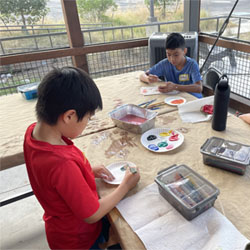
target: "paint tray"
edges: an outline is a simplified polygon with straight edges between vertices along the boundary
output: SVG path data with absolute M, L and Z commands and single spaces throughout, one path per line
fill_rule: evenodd
M 40 82 L 35 82 L 33 83 L 32 83 L 20 86 L 17 87 L 18 92 L 20 92 L 25 99 L 28 100 L 32 99 L 37 98 L 37 90 L 39 83 Z
M 207 139 L 205 143 L 201 146 L 200 151 L 203 155 L 203 160 L 204 164 L 213 166 L 239 174 L 243 175 L 246 171 L 246 167 L 250 165 L 250 146 L 235 142 L 226 140 L 216 137 L 212 137 Z
M 118 127 L 134 133 L 141 134 L 150 129 L 154 127 L 155 123 L 155 117 L 156 117 L 158 113 L 154 111 L 142 108 L 133 104 L 126 104 L 110 112 L 110 116 L 116 126 Z M 135 124 L 121 120 L 122 118 L 126 116 L 127 115 L 133 115 L 137 117 L 146 119 L 147 120 L 140 124 Z
M 188 220 L 191 220 L 199 215 L 208 209 L 213 206 L 216 199 L 219 194 L 219 189 L 212 184 L 204 178 L 187 166 L 183 164 L 178 166 L 177 165 L 173 165 L 165 169 L 161 170 L 155 178 L 155 182 L 158 184 L 158 188 L 161 195 L 177 210 Z

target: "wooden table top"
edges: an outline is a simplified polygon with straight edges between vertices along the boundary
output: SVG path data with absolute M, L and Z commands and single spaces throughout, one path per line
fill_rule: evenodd
M 220 193 L 216 201 L 214 206 L 232 222 L 240 232 L 248 238 L 250 238 L 250 219 L 249 215 L 250 207 L 250 203 L 246 197 L 249 197 L 250 183 L 250 171 L 249 166 L 243 176 L 220 169 L 209 166 L 203 164 L 203 158 L 200 152 L 200 148 L 207 138 L 214 136 L 250 145 L 250 137 L 245 135 L 249 134 L 250 127 L 240 119 L 232 115 L 228 117 L 227 126 L 226 130 L 223 132 L 214 131 L 211 127 L 211 121 L 193 124 L 182 122 L 177 111 L 175 111 L 156 117 L 156 128 L 165 127 L 178 130 L 184 135 L 184 143 L 179 147 L 172 151 L 164 153 L 155 153 L 148 150 L 141 144 L 140 140 L 141 134 L 134 134 L 118 128 L 114 128 L 76 139 L 75 143 L 86 155 L 92 165 L 99 164 L 108 165 L 115 162 L 126 160 L 135 163 L 140 169 L 141 179 L 137 186 L 127 194 L 129 195 L 137 192 L 153 182 L 158 171 L 174 164 L 185 164 L 190 167 L 213 184 L 220 189 Z M 112 223 L 117 231 L 124 249 L 144 249 L 144 245 L 115 208 L 110 212 L 109 216 Z M 100 196 L 104 196 L 114 190 L 115 186 L 106 183 L 100 180 L 96 180 Z

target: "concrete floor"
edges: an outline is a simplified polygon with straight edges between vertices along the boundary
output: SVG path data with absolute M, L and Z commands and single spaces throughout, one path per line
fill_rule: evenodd
M 11 249 L 30 249 L 34 250 L 39 249 L 49 249 L 46 239 L 44 224 L 42 218 L 43 214 L 43 210 L 34 195 L 29 197 L 4 206 L 0 208 L 0 250 Z M 2 201 L 24 193 L 31 190 L 25 166 L 24 164 L 19 166 L 1 171 L 0 172 L 0 200 Z
M 4 206 L 0 207 L 0 250 L 15 249 L 22 250 L 33 249 L 31 250 L 44 249 L 49 249 L 46 238 L 44 224 L 42 218 L 43 214 L 43 210 L 34 195 L 31 196 Z M 31 186 L 30 186 L 26 170 L 25 164 L 1 171 L 0 172 L 0 201 L 6 201 L 6 200 L 31 191 Z M 110 229 L 110 238 L 107 246 L 115 245 L 118 242 L 114 232 Z

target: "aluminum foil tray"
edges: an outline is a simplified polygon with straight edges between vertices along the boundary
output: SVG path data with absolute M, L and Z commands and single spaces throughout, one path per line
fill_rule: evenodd
M 134 133 L 141 134 L 150 129 L 154 127 L 155 123 L 155 117 L 156 117 L 158 113 L 157 112 L 142 108 L 133 104 L 126 104 L 110 112 L 110 116 L 116 126 L 118 127 Z M 134 115 L 138 117 L 147 119 L 146 121 L 142 123 L 137 125 L 127 122 L 121 120 L 122 118 L 126 116 L 127 115 Z

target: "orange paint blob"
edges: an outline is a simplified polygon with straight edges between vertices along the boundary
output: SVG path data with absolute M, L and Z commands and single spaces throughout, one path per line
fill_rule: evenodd
M 180 104 L 184 102 L 184 100 L 182 99 L 177 99 L 172 101 L 171 100 L 171 104 Z

